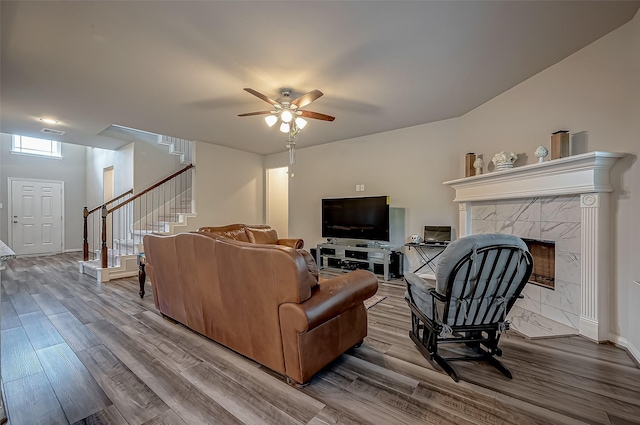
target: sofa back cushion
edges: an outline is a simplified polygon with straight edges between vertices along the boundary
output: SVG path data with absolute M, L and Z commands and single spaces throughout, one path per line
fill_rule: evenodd
M 224 237 L 230 239 L 236 240 L 244 242 L 249 242 L 249 239 L 245 230 L 245 225 L 241 224 L 232 224 L 227 226 L 213 227 L 210 226 L 206 227 L 201 227 L 196 231 L 209 233 L 212 235 Z
M 278 238 L 277 231 L 269 226 L 256 226 L 254 227 L 247 227 L 245 228 L 248 239 L 248 241 L 252 243 L 263 244 L 277 244 Z

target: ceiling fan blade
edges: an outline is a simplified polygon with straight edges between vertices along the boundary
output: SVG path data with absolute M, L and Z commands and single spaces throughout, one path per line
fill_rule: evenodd
M 261 111 L 257 112 L 254 112 L 242 114 L 237 115 L 240 117 L 250 116 L 261 115 L 271 114 L 273 112 L 271 111 Z
M 278 102 L 268 97 L 263 94 L 256 91 L 250 88 L 244 88 L 244 90 L 263 100 L 268 103 L 272 104 L 273 105 L 278 105 Z
M 328 121 L 334 121 L 335 117 L 328 115 L 316 112 L 308 111 L 298 111 L 300 114 L 300 116 L 308 118 L 323 120 Z
M 324 94 L 316 89 L 301 96 L 295 99 L 290 104 L 295 105 L 299 108 L 302 108 L 307 105 L 316 100 Z

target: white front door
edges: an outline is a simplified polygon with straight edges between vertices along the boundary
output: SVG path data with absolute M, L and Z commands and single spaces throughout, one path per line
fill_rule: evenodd
M 19 180 L 10 178 L 11 203 L 10 208 L 10 227 L 12 235 L 12 249 L 17 254 L 41 254 L 62 252 L 63 210 L 63 183 L 38 180 Z

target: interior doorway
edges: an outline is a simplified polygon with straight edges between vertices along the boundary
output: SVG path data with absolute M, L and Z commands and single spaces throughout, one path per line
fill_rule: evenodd
M 289 190 L 288 185 L 289 181 L 288 172 L 288 167 L 266 169 L 266 223 L 277 231 L 279 238 L 288 238 L 289 217 L 288 212 L 288 198 Z
M 12 250 L 18 255 L 31 254 L 45 254 L 63 252 L 64 214 L 63 204 L 64 196 L 64 183 L 60 181 L 51 181 L 31 179 L 19 179 L 9 178 L 9 230 Z

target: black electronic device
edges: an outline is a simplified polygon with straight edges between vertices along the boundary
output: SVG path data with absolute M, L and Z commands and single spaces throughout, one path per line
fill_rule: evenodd
M 345 257 L 357 259 L 366 260 L 368 259 L 368 252 L 362 251 L 345 250 Z
M 401 278 L 403 275 L 403 264 L 404 260 L 403 253 L 398 251 L 393 251 L 390 253 L 389 274 L 390 278 Z M 376 263 L 377 264 L 373 264 L 374 273 L 382 275 L 384 274 L 384 265 Z
M 452 235 L 452 230 L 451 226 L 424 226 L 424 244 L 431 245 L 447 245 L 451 241 Z
M 373 197 L 322 199 L 322 237 L 329 238 L 360 239 L 379 241 L 389 241 L 389 196 L 376 196 Z
M 323 255 L 334 255 L 336 254 L 336 250 L 332 248 L 321 248 L 320 250 L 320 254 Z
M 343 264 L 342 260 L 333 258 L 328 258 L 327 265 L 328 267 L 335 268 L 341 268 Z

